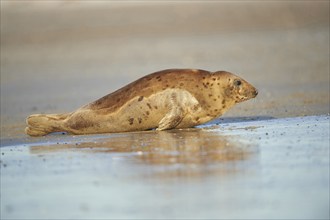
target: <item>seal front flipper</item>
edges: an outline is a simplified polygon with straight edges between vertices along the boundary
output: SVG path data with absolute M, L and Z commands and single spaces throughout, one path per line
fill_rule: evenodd
M 184 114 L 183 115 L 183 110 L 181 107 L 177 106 L 176 107 L 172 107 L 171 111 L 164 116 L 159 123 L 158 128 L 155 130 L 165 130 L 174 128 L 182 121 Z
M 182 97 L 175 92 L 172 92 L 168 98 L 169 104 L 169 109 L 170 111 L 163 117 L 159 123 L 158 128 L 155 130 L 163 130 L 175 128 L 182 120 L 184 116 L 184 111 L 182 107 L 180 106 L 180 102 L 182 98 Z

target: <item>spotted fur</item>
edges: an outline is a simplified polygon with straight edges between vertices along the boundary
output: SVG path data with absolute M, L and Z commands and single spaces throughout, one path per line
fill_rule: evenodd
M 41 115 L 32 115 L 27 118 L 27 124 L 26 133 L 32 136 L 38 136 L 57 131 L 65 131 L 74 134 L 106 133 L 117 132 L 138 131 L 152 129 L 163 130 L 177 128 L 185 128 L 195 126 L 206 122 L 220 116 L 235 104 L 252 98 L 257 95 L 257 91 L 254 87 L 244 80 L 235 75 L 225 71 L 209 72 L 204 70 L 188 69 L 171 69 L 153 73 L 139 79 L 125 86 L 120 89 L 82 107 L 71 113 L 63 114 Z

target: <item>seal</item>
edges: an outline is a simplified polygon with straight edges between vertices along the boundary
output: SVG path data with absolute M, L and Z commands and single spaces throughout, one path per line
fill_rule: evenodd
M 120 89 L 82 107 L 70 113 L 58 114 L 35 114 L 28 117 L 25 132 L 31 136 L 42 136 L 54 132 L 66 132 L 74 134 L 116 133 L 121 132 L 140 131 L 153 129 L 160 130 L 164 130 L 178 128 L 187 128 L 199 125 L 219 117 L 236 104 L 250 99 L 256 97 L 258 93 L 257 89 L 243 79 L 231 73 L 224 71 L 209 72 L 204 70 L 186 69 L 169 69 L 147 75 L 125 86 Z

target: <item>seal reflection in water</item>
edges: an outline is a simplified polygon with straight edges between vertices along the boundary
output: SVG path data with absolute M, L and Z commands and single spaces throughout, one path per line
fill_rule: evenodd
M 207 131 L 199 128 L 187 129 L 176 132 L 171 131 L 163 132 L 150 131 L 142 133 L 140 132 L 135 132 L 124 134 L 120 134 L 113 137 L 97 139 L 97 141 L 89 140 L 82 142 L 73 143 L 42 145 L 30 146 L 31 153 L 40 154 L 63 151 L 80 149 L 86 153 L 133 153 L 137 162 L 142 162 L 149 164 L 173 164 L 177 163 L 182 164 L 211 164 L 220 162 L 245 160 L 255 152 L 254 146 L 249 147 L 247 144 L 243 144 L 236 140 L 235 136 L 227 136 L 221 135 L 217 132 Z M 128 156 L 123 154 L 123 157 Z
M 204 70 L 182 69 L 170 69 L 150 74 L 131 83 L 116 91 L 105 96 L 70 113 L 58 114 L 38 114 L 32 115 L 27 118 L 27 126 L 25 130 L 28 135 L 35 136 L 41 136 L 53 132 L 59 132 L 63 131 L 74 134 L 110 133 L 119 132 L 140 131 L 153 129 L 162 130 L 177 128 L 187 128 L 202 124 L 220 116 L 237 103 L 256 97 L 258 93 L 256 89 L 246 81 L 239 77 L 231 73 L 223 71 L 209 72 Z
M 107 163 L 112 160 L 116 160 L 118 167 L 127 166 L 128 172 L 132 175 L 136 175 L 136 172 L 153 177 L 178 177 L 185 176 L 189 177 L 206 176 L 216 174 L 232 174 L 241 171 L 245 172 L 246 166 L 236 166 L 239 164 L 256 159 L 258 154 L 258 149 L 256 145 L 246 142 L 241 142 L 239 138 L 232 136 L 221 135 L 218 131 L 196 128 L 177 131 L 168 130 L 164 132 L 150 131 L 125 133 L 107 136 L 102 136 L 102 138 L 93 139 L 93 136 L 89 137 L 82 142 L 77 138 L 78 142 L 51 144 L 31 146 L 30 153 L 37 155 L 42 155 L 45 160 L 49 162 L 47 153 L 61 152 L 65 152 L 66 158 L 78 158 L 75 156 L 70 156 L 70 153 L 83 153 L 83 159 L 102 161 L 102 158 L 106 158 Z M 148 170 L 135 169 L 137 165 L 148 165 Z M 155 169 L 150 173 L 151 166 Z M 90 164 L 84 162 L 80 164 Z M 123 160 L 123 164 L 119 163 Z

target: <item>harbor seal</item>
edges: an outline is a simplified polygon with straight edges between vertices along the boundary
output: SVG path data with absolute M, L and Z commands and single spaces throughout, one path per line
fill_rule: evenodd
M 209 72 L 204 70 L 186 69 L 168 69 L 147 75 L 125 86 L 120 89 L 82 107 L 71 113 L 57 114 L 35 114 L 28 117 L 25 132 L 31 136 L 42 136 L 54 132 L 67 132 L 73 134 L 113 133 L 118 132 L 140 131 L 153 129 L 160 130 L 164 130 L 176 128 L 188 128 L 202 124 L 220 116 L 237 103 L 256 97 L 258 93 L 256 88 L 241 78 L 231 73 L 224 71 Z

